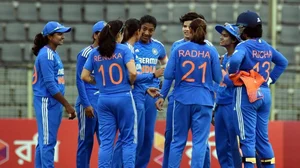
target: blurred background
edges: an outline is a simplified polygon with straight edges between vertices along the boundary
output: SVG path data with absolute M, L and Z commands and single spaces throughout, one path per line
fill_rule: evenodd
M 8 0 L 0 0 L 0 118 L 35 118 L 33 106 L 31 85 L 32 79 L 32 72 L 35 56 L 32 54 L 31 49 L 35 35 L 40 32 L 45 24 L 51 20 L 58 21 L 66 26 L 73 26 L 73 31 L 65 35 L 65 44 L 57 48 L 65 67 L 66 91 L 66 96 L 68 101 L 74 104 L 77 96 L 77 91 L 75 81 L 75 73 L 77 53 L 83 48 L 92 43 L 92 33 L 91 28 L 94 23 L 100 20 L 108 21 L 118 19 L 125 20 L 129 18 L 135 18 L 139 19 L 142 15 L 149 14 L 155 16 L 158 22 L 154 37 L 159 40 L 164 44 L 168 54 L 171 46 L 173 42 L 182 38 L 181 25 L 178 18 L 189 11 L 194 11 L 205 16 L 208 23 L 208 30 L 207 39 L 214 43 L 220 54 L 224 54 L 225 50 L 219 46 L 219 35 L 214 28 L 216 24 L 224 24 L 225 22 L 234 23 L 239 13 L 247 10 L 251 10 L 260 14 L 263 22 L 263 38 L 280 51 L 289 61 L 288 69 L 284 73 L 272 89 L 273 104 L 271 120 L 300 120 L 300 67 L 300 0 L 203 0 L 38 0 L 20 0 L 16 1 Z M 165 119 L 165 111 L 159 111 L 158 119 Z

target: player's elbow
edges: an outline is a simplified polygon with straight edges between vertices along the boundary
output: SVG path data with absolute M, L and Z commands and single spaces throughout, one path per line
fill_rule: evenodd
M 83 81 L 88 82 L 89 80 L 89 78 L 90 74 L 88 70 L 84 69 L 81 74 L 81 78 Z
M 172 73 L 165 71 L 164 74 L 164 78 L 168 80 L 173 80 L 173 73 Z

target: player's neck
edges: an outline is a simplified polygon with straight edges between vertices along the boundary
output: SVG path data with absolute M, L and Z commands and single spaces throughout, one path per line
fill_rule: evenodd
M 135 37 L 131 37 L 127 42 L 128 43 L 132 46 L 135 46 L 133 45 L 137 42 L 136 41 Z
M 227 56 L 231 56 L 233 53 L 235 49 L 234 47 L 230 46 L 228 47 L 226 47 L 227 52 Z
M 96 39 L 92 45 L 93 49 L 94 48 L 98 46 L 98 41 L 97 43 Z
M 55 51 L 57 47 L 57 45 L 52 44 L 54 43 L 50 43 L 47 45 L 51 50 Z
M 184 41 L 190 41 L 190 38 L 184 38 Z

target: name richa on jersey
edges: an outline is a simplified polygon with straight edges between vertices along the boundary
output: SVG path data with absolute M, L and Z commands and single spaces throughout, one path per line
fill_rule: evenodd
M 270 51 L 264 51 L 252 50 L 252 55 L 254 59 L 254 57 L 259 58 L 271 58 L 272 56 L 272 51 L 268 50 Z

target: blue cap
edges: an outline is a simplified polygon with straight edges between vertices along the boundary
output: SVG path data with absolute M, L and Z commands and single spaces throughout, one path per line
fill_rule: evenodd
M 237 37 L 235 38 L 239 41 L 242 41 L 239 35 L 239 28 L 235 25 L 230 24 L 227 24 L 223 25 L 219 25 L 215 26 L 215 30 L 219 32 L 221 34 L 223 30 L 225 30 L 229 33 L 235 37 Z
M 257 25 L 261 25 L 262 23 L 261 19 L 258 14 L 252 11 L 248 11 L 250 10 L 246 11 L 240 14 L 237 18 L 236 25 L 239 26 L 251 27 L 253 28 L 257 26 Z
M 94 25 L 92 29 L 93 34 L 97 32 L 102 31 L 103 28 L 105 27 L 106 23 L 105 21 L 100 21 L 95 24 Z
M 43 36 L 47 36 L 47 35 L 55 33 L 66 33 L 71 31 L 71 28 L 70 27 L 66 27 L 55 21 L 49 21 L 44 27 L 41 33 L 42 33 Z

